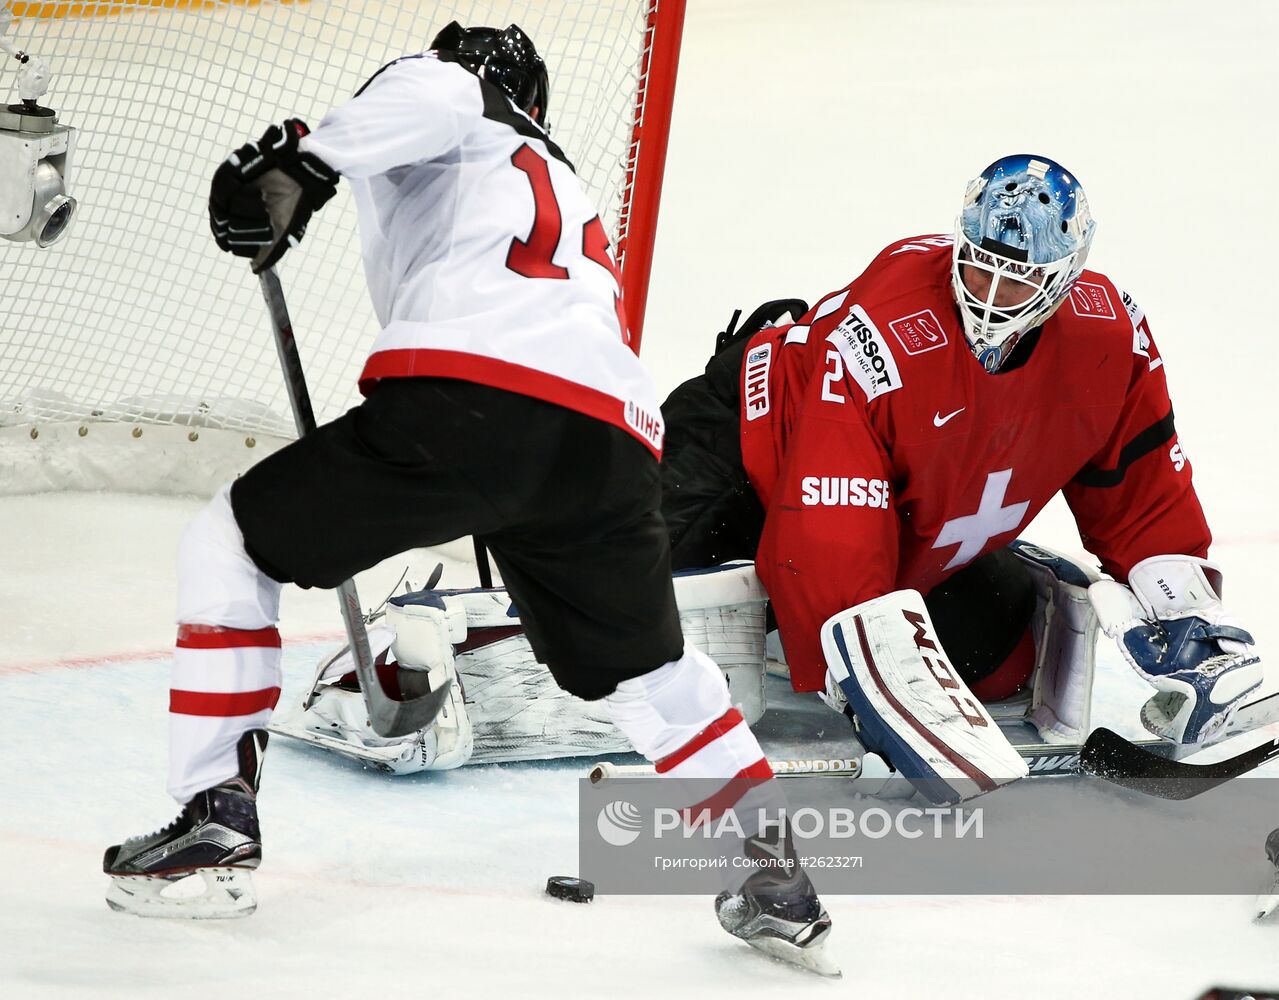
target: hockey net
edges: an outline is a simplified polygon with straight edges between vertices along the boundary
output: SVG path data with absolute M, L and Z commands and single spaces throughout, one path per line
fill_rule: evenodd
M 137 442 L 164 444 L 156 471 L 167 489 L 201 491 L 227 473 L 223 463 L 181 449 L 226 431 L 241 443 L 233 468 L 261 456 L 242 447 L 293 436 L 292 422 L 258 286 L 242 260 L 219 254 L 207 230 L 207 183 L 218 161 L 268 124 L 292 116 L 315 122 L 390 59 L 424 49 L 444 23 L 521 25 L 540 47 L 551 73 L 549 118 L 555 139 L 569 155 L 619 251 L 632 318 L 641 313 L 684 0 L 346 0 L 134 0 L 130 2 L 13 3 L 12 41 L 49 62 L 54 78 L 45 102 L 78 131 L 69 188 L 81 206 L 66 238 L 49 249 L 4 243 L 6 290 L 0 312 L 0 469 L 13 469 L 15 448 L 41 448 L 38 480 L 9 488 L 132 487 L 126 452 Z M 280 268 L 319 420 L 331 419 L 358 399 L 354 381 L 377 325 L 364 285 L 353 203 L 344 185 Z M 114 434 L 115 450 L 72 477 L 75 447 Z M 663 50 L 671 79 L 657 80 Z

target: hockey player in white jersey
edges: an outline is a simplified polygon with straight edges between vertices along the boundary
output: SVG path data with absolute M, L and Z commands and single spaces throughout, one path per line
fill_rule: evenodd
M 723 779 L 727 793 L 781 801 L 766 760 L 712 660 L 683 639 L 673 593 L 657 466 L 664 434 L 654 387 L 631 348 L 608 239 L 566 156 L 547 133 L 548 75 L 531 42 L 518 27 L 465 29 L 453 22 L 438 35 L 430 51 L 392 62 L 313 130 L 292 119 L 233 153 L 213 176 L 209 216 L 217 245 L 263 270 L 301 241 L 310 217 L 345 179 L 355 195 L 369 291 L 382 327 L 360 376 L 363 404 L 264 460 L 218 494 L 184 533 L 179 552 L 178 635 L 171 676 L 169 791 L 184 809 L 168 828 L 106 849 L 112 907 L 143 915 L 239 916 L 256 906 L 249 873 L 262 859 L 256 803 L 267 724 L 281 686 L 278 604 L 282 583 L 329 588 L 394 553 L 474 534 L 488 546 L 517 607 L 530 645 L 562 687 L 585 700 L 604 700 L 612 719 L 640 752 L 682 778 Z M 819 971 L 832 971 L 821 950 L 831 922 L 801 867 L 786 878 L 758 872 L 715 901 L 722 926 L 758 948 Z M 447 664 L 449 609 L 426 608 L 418 624 L 440 635 L 398 652 L 399 682 L 421 689 Z M 202 880 L 200 894 L 167 892 L 175 881 Z M 785 832 L 764 854 L 794 853 Z

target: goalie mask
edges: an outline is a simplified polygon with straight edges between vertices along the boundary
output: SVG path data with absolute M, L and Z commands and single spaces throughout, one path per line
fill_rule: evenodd
M 952 285 L 970 348 L 986 370 L 994 373 L 1005 363 L 1022 334 L 1044 323 L 1064 300 L 1083 268 L 1095 228 L 1083 189 L 1069 172 L 1050 159 L 1019 153 L 996 160 L 968 185 L 957 226 L 952 267 Z
M 549 82 L 545 65 L 528 36 L 515 23 L 502 30 L 490 27 L 463 28 L 456 20 L 440 31 L 429 47 L 433 50 L 452 53 L 470 70 L 494 85 L 509 97 L 516 106 L 532 117 L 534 108 L 538 110 L 536 119 L 544 129 L 549 129 L 546 113 L 549 91 Z

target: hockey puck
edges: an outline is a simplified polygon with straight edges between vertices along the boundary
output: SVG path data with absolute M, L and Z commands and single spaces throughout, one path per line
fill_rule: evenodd
M 547 894 L 553 897 L 579 903 L 589 903 L 594 897 L 595 887 L 593 883 L 589 881 L 569 876 L 553 876 L 548 879 L 545 890 Z

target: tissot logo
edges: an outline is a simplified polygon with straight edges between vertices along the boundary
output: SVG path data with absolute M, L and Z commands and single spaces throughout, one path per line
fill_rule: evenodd
M 801 485 L 802 503 L 807 506 L 851 506 L 888 509 L 890 495 L 890 484 L 882 479 L 855 477 L 810 477 L 802 478 Z
M 848 315 L 826 339 L 840 354 L 848 372 L 862 389 L 868 399 L 873 399 L 900 388 L 902 384 L 897 365 L 885 339 L 861 305 L 853 305 Z

